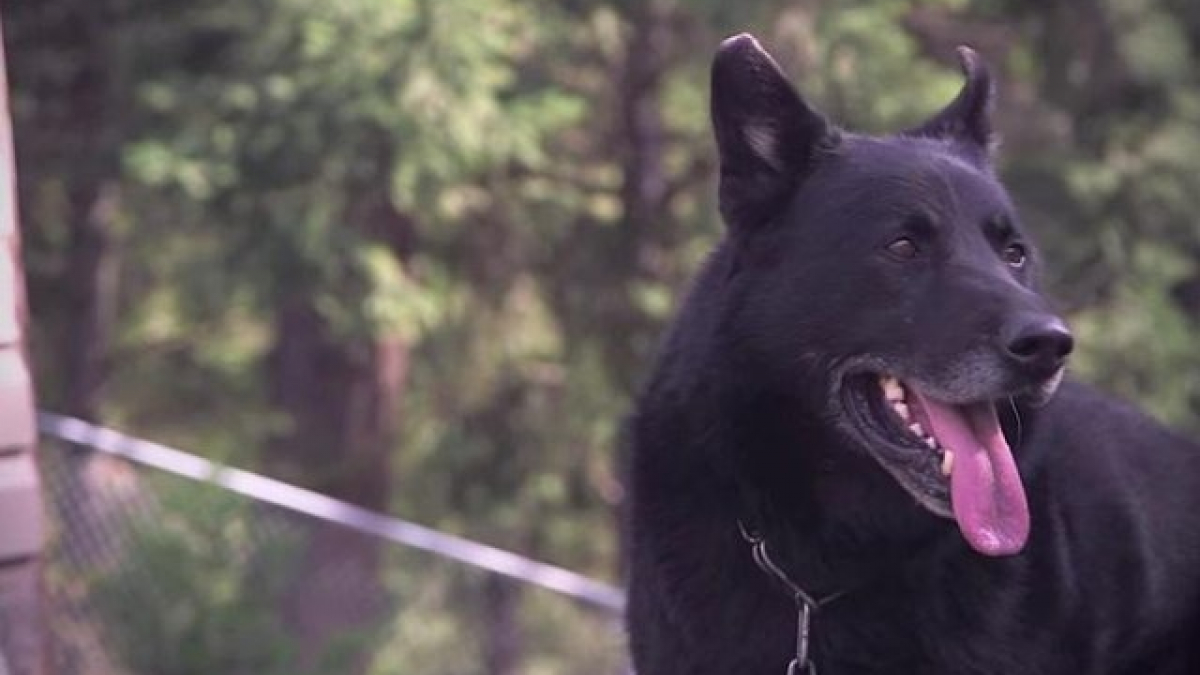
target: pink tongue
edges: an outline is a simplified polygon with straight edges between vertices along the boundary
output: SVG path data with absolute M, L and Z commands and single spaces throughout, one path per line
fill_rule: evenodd
M 1015 554 L 1023 548 L 1029 533 L 1029 514 L 1026 498 L 1014 458 L 1000 428 L 994 407 L 991 403 L 956 406 L 936 402 L 918 394 L 921 405 L 928 417 L 932 433 L 942 447 L 954 453 L 951 481 L 952 510 L 960 530 L 972 548 L 985 555 L 996 556 Z

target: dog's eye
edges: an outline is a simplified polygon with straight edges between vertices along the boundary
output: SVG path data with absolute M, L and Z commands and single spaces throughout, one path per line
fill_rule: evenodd
M 1019 269 L 1023 267 L 1027 260 L 1027 252 L 1025 247 L 1018 243 L 1013 243 L 1005 247 L 1001 253 L 1001 257 L 1005 263 L 1015 268 Z
M 886 250 L 892 255 L 900 259 L 908 260 L 916 257 L 918 250 L 916 243 L 910 237 L 900 237 L 887 245 Z

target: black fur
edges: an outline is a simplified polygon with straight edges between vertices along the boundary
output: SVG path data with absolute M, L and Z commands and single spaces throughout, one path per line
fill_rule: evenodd
M 713 67 L 713 119 L 721 161 L 720 202 L 729 230 L 697 279 L 669 336 L 631 423 L 628 627 L 638 675 L 784 675 L 795 643 L 796 612 L 791 600 L 755 566 L 737 525 L 741 518 L 762 531 L 788 574 L 816 596 L 847 591 L 813 618 L 814 661 L 821 675 L 1193 675 L 1200 670 L 1200 450 L 1126 406 L 1071 381 L 1044 403 L 1071 342 L 1036 288 L 1036 255 L 989 164 L 991 84 L 985 67 L 969 50 L 962 53 L 968 83 L 953 104 L 916 130 L 886 138 L 839 132 L 804 102 L 753 38 L 741 35 L 723 43 Z M 862 364 L 875 364 L 918 379 L 950 400 L 995 400 L 1029 498 L 1032 534 L 1019 555 L 989 558 L 969 548 L 953 523 L 918 504 L 856 437 L 836 394 L 839 378 Z M 1012 346 L 1028 332 L 1055 337 L 1032 361 Z M 915 256 L 888 247 L 901 237 L 916 245 Z

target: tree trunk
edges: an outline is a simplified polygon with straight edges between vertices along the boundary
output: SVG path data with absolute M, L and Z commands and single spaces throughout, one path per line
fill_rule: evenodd
M 627 42 L 619 76 L 617 137 L 623 139 L 621 158 L 622 176 L 621 193 L 622 215 L 612 258 L 620 267 L 623 295 L 614 304 L 610 324 L 613 328 L 608 357 L 622 388 L 631 392 L 637 387 L 643 363 L 655 339 L 656 323 L 642 311 L 633 296 L 640 281 L 659 277 L 656 254 L 673 235 L 666 201 L 669 193 L 664 161 L 667 140 L 662 110 L 662 85 L 669 63 L 671 33 L 663 3 L 656 0 L 635 6 L 629 18 L 630 35 Z
M 523 651 L 518 614 L 521 590 L 513 581 L 494 575 L 490 575 L 484 580 L 482 616 L 484 624 L 482 633 L 486 637 L 483 647 L 485 671 L 490 675 L 515 675 L 519 672 Z
M 372 510 L 385 511 L 390 495 L 390 453 L 394 443 L 400 394 L 408 363 L 408 345 L 394 338 L 340 342 L 331 336 L 328 324 L 305 298 L 279 308 L 276 320 L 277 336 L 271 371 L 276 405 L 288 415 L 291 429 L 272 444 L 271 453 L 277 471 L 287 479 Z M 338 526 L 305 521 L 309 533 L 293 589 L 284 603 L 288 620 L 303 642 L 309 666 L 339 633 L 368 629 L 379 616 L 384 599 L 380 583 L 381 541 Z
M 276 309 L 274 349 L 269 363 L 273 401 L 287 416 L 290 427 L 270 444 L 269 461 L 283 478 L 374 511 L 387 511 L 391 492 L 391 461 L 400 421 L 401 398 L 409 364 L 410 344 L 396 335 L 336 336 L 309 294 L 300 293 L 284 300 Z M 302 640 L 304 662 L 310 667 L 337 637 L 369 631 L 380 618 L 386 601 L 380 575 L 384 542 L 375 537 L 362 535 L 339 526 L 304 521 L 310 529 L 292 590 L 285 600 L 285 617 Z M 351 186 L 347 220 L 369 237 L 385 242 L 403 264 L 411 253 L 413 224 L 392 206 L 382 179 L 376 187 Z M 372 177 L 390 176 L 390 162 L 385 155 Z M 358 672 L 367 664 L 360 660 L 340 672 Z
M 64 283 L 67 300 L 66 330 L 61 347 L 66 377 L 62 403 L 64 413 L 90 421 L 99 421 L 99 406 L 105 377 L 106 359 L 110 349 L 116 288 L 116 260 L 113 254 L 113 223 L 117 206 L 117 185 L 111 180 L 94 180 L 75 185 L 70 192 L 70 237 Z
M 619 265 L 625 294 L 616 305 L 618 314 L 605 322 L 615 327 L 608 342 L 607 359 L 620 387 L 631 394 L 636 390 L 657 331 L 655 321 L 641 310 L 634 297 L 637 283 L 663 275 L 655 266 L 656 253 L 669 245 L 675 234 L 669 215 L 670 190 L 664 164 L 667 139 L 662 110 L 663 80 L 670 66 L 671 38 L 667 10 L 662 2 L 653 1 L 633 6 L 628 20 L 631 33 L 626 44 L 619 82 L 620 92 L 615 100 L 618 107 L 618 137 L 623 139 L 621 200 L 622 216 L 618 245 L 620 253 L 612 259 Z M 617 501 L 613 513 L 619 538 L 619 566 L 626 560 L 627 543 L 624 522 L 624 501 Z M 622 432 L 614 455 L 615 475 L 621 476 L 625 450 Z M 623 578 L 625 569 L 618 569 L 618 574 Z
M 408 348 L 400 339 L 386 337 L 340 341 L 332 336 L 327 322 L 307 298 L 293 299 L 278 310 L 276 318 L 276 343 L 272 359 L 273 400 L 289 416 L 290 430 L 275 442 L 273 455 L 290 479 L 335 497 L 375 510 L 385 510 L 389 493 L 388 454 L 394 440 L 396 409 L 407 366 Z
M 50 405 L 70 415 L 97 422 L 113 323 L 116 291 L 114 229 L 119 204 L 120 152 L 128 119 L 127 63 L 122 62 L 112 41 L 114 15 L 101 3 L 59 3 L 18 6 L 6 14 L 6 34 L 11 40 L 13 88 L 24 105 L 14 119 L 20 170 L 18 180 L 23 227 L 35 234 L 54 230 L 59 219 L 66 225 L 65 247 L 53 251 L 62 258 L 53 278 L 30 278 L 31 287 L 55 295 L 49 306 L 61 314 L 38 320 L 53 327 L 53 348 L 41 353 L 43 393 Z M 40 200 L 30 198 L 42 190 L 57 194 L 60 185 L 65 198 L 61 211 L 32 210 Z

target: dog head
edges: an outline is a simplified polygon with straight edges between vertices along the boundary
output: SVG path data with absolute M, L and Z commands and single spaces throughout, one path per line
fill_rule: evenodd
M 970 544 L 983 553 L 998 555 L 1019 551 L 1028 535 L 1028 509 L 1012 453 L 997 422 L 996 407 L 1018 398 L 1042 403 L 1053 394 L 1073 345 L 1070 332 L 1036 289 L 1037 254 L 991 164 L 993 84 L 986 65 L 967 47 L 958 51 L 966 81 L 960 93 L 946 108 L 915 129 L 888 136 L 868 136 L 841 131 L 805 102 L 753 36 L 741 35 L 723 42 L 712 68 L 712 119 L 720 157 L 719 207 L 728 227 L 730 308 L 724 328 L 728 343 L 771 371 L 776 381 L 823 379 L 823 411 L 855 448 L 870 455 L 928 510 L 956 520 Z

